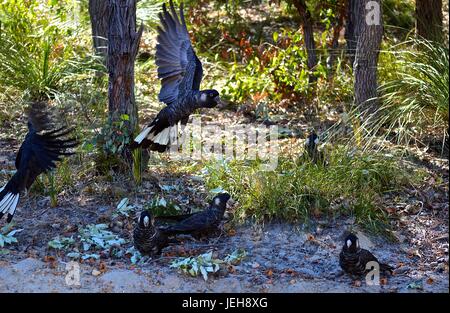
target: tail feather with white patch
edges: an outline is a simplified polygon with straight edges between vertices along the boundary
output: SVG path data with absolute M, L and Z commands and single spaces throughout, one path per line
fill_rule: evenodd
M 4 187 L 0 189 L 0 220 L 6 213 L 7 215 L 7 222 L 9 223 L 12 219 L 13 217 L 19 201 L 19 195 L 18 193 L 14 193 L 5 189 L 5 187 Z
M 143 140 L 147 138 L 148 134 L 149 134 L 153 127 L 146 127 L 134 140 L 137 144 L 141 144 Z
M 151 147 L 159 147 L 158 150 L 162 147 L 166 147 L 170 145 L 172 138 L 176 138 L 178 134 L 178 130 L 181 129 L 178 125 L 164 127 L 164 124 L 159 124 L 157 119 L 155 122 L 144 128 L 138 136 L 136 136 L 132 145 L 132 148 L 140 146 L 144 148 Z

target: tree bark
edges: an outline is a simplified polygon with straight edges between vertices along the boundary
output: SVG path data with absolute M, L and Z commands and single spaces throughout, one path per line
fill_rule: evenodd
M 416 0 L 416 35 L 432 41 L 442 42 L 443 38 L 443 21 L 442 4 L 442 0 Z
M 357 0 L 362 2 L 358 12 L 358 23 L 355 30 L 358 35 L 356 38 L 357 40 L 354 69 L 355 104 L 359 107 L 361 112 L 370 113 L 375 112 L 378 106 L 377 95 L 377 71 L 378 59 L 383 33 L 382 11 L 381 0 L 372 1 L 366 0 Z M 376 8 L 370 5 L 375 3 Z
M 108 25 L 109 17 L 108 4 L 108 0 L 89 0 L 89 12 L 92 32 L 93 44 L 95 51 L 98 55 L 103 56 L 106 64 L 107 50 L 108 43 L 107 39 L 108 35 Z
M 330 72 L 332 78 L 333 72 L 333 67 L 338 54 L 339 40 L 340 34 L 344 25 L 345 16 L 346 16 L 348 0 L 339 0 L 338 3 L 338 17 L 337 22 L 333 30 L 333 35 L 330 47 L 329 57 L 327 61 L 327 67 Z
M 347 13 L 345 29 L 345 37 L 347 45 L 347 54 L 350 60 L 352 67 L 354 65 L 358 33 L 357 35 L 358 27 L 357 29 L 359 15 L 358 13 L 360 10 L 362 0 L 348 0 L 347 9 Z
M 109 114 L 112 121 L 118 121 L 123 114 L 129 115 L 129 119 L 126 123 L 130 134 L 133 134 L 136 128 L 138 120 L 138 115 L 135 101 L 134 82 L 134 71 L 135 61 L 139 46 L 140 40 L 143 30 L 143 24 L 136 33 L 136 0 L 109 0 L 108 56 L 109 88 L 108 92 L 109 98 Z
M 314 42 L 313 22 L 310 13 L 306 5 L 305 0 L 293 0 L 292 2 L 296 8 L 300 16 L 301 20 L 304 37 L 304 40 L 307 52 L 307 59 L 308 57 L 307 63 L 308 69 L 313 72 L 318 63 L 317 58 L 315 40 Z M 318 78 L 312 73 L 309 76 L 309 82 L 315 82 Z

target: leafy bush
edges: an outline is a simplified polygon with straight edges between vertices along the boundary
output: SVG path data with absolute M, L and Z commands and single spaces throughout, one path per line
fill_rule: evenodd
M 249 59 L 246 65 L 242 66 L 235 63 L 230 70 L 231 74 L 228 79 L 225 85 L 224 92 L 233 102 L 244 102 L 245 100 L 252 99 L 256 102 L 267 97 L 269 100 L 278 101 L 284 99 L 297 99 L 309 95 L 312 87 L 309 83 L 309 71 L 307 67 L 307 56 L 303 44 L 303 36 L 300 31 L 292 32 L 284 29 L 281 34 L 273 32 L 273 40 L 276 45 L 268 43 L 262 45 L 257 49 L 252 47 L 248 41 L 239 40 L 239 45 L 243 46 L 244 50 Z M 325 67 L 319 62 L 314 74 L 320 77 L 326 77 Z
M 394 27 L 393 31 L 401 31 L 402 33 L 406 33 L 410 31 L 414 28 L 415 5 L 414 1 L 410 0 L 382 0 L 384 24 L 390 28 Z
M 130 132 L 127 123 L 129 120 L 129 116 L 123 113 L 118 121 L 113 121 L 110 117 L 108 120 L 101 130 L 101 131 L 94 139 L 92 145 L 97 148 L 96 162 L 97 170 L 101 173 L 106 173 L 112 169 L 119 169 L 124 170 L 129 169 L 129 165 L 120 156 L 127 152 L 126 149 L 131 139 L 132 134 Z

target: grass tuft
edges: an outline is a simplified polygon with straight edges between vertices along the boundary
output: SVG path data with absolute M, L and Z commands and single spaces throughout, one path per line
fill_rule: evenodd
M 267 219 L 280 219 L 291 221 L 307 222 L 312 217 L 324 217 L 353 216 L 356 223 L 373 232 L 383 232 L 388 229 L 387 217 L 380 205 L 380 195 L 396 190 L 410 183 L 412 179 L 412 175 L 400 165 L 395 157 L 388 155 L 350 151 L 340 146 L 330 153 L 327 165 L 317 165 L 310 162 L 306 162 L 301 159 L 293 160 L 282 156 L 276 171 L 260 172 L 260 161 L 245 162 L 213 163 L 208 164 L 205 171 L 206 184 L 209 189 L 220 187 L 230 192 L 239 203 L 235 216 L 240 222 L 250 217 L 260 221 Z

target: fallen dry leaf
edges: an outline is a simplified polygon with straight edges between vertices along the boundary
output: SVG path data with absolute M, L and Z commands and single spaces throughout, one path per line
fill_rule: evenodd
M 236 271 L 235 267 L 233 265 L 229 265 L 227 268 L 227 271 L 230 273 L 235 273 Z
M 296 276 L 298 275 L 297 271 L 294 270 L 290 268 L 284 271 L 286 272 L 286 273 L 292 276 Z
M 269 277 L 272 277 L 273 275 L 273 270 L 271 269 L 269 269 L 265 271 L 265 275 Z
M 54 262 L 56 261 L 56 258 L 53 256 L 46 255 L 43 260 L 45 261 L 43 262 L 51 262 L 49 263 Z
M 105 263 L 103 261 L 101 262 L 100 262 L 99 266 L 99 270 L 101 273 L 105 273 L 107 271 L 107 267 Z

